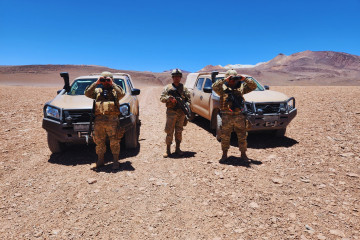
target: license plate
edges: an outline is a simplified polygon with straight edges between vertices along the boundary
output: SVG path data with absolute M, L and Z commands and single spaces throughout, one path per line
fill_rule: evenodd
M 73 125 L 74 131 L 79 131 L 77 132 L 84 131 L 88 131 L 89 129 L 89 124 L 75 124 Z
M 279 116 L 264 116 L 264 121 L 267 122 L 274 122 L 279 120 Z
M 265 126 L 268 127 L 276 127 L 278 125 L 278 121 L 273 121 L 275 122 L 265 122 Z

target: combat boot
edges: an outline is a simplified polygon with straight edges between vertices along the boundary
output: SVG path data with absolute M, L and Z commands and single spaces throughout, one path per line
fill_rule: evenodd
M 112 169 L 114 170 L 118 170 L 120 166 L 120 164 L 118 160 L 119 158 L 117 154 L 114 154 L 113 156 L 113 160 Z
M 180 142 L 176 142 L 176 151 L 175 151 L 178 155 L 182 156 L 183 154 L 183 153 L 180 148 Z
M 245 161 L 249 161 L 249 158 L 247 156 L 245 151 L 241 152 L 241 158 Z
M 166 151 L 163 155 L 164 158 L 166 158 L 170 156 L 171 154 L 171 150 L 170 149 L 171 145 L 167 145 Z
M 225 162 L 228 157 L 227 155 L 228 151 L 229 150 L 223 150 L 223 153 L 221 158 L 219 162 L 221 163 Z
M 103 166 L 104 166 L 105 162 L 104 164 L 104 156 L 98 156 L 98 159 L 96 163 L 91 164 L 91 168 L 89 169 L 94 170 L 99 168 Z

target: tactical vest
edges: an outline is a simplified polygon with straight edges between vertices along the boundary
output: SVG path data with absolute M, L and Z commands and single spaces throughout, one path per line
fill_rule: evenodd
M 113 91 L 109 91 L 108 96 L 106 99 L 103 95 L 99 94 L 98 95 L 96 99 L 95 108 L 95 115 L 119 115 L 120 113 L 120 111 L 118 106 L 119 105 L 114 102 L 117 101 L 115 96 L 116 94 L 115 90 L 111 90 Z

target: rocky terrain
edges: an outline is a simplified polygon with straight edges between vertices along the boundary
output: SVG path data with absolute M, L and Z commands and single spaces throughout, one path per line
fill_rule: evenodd
M 348 87 L 322 86 L 315 87 L 299 86 L 277 87 L 271 88 L 295 97 L 297 101 L 298 115 L 289 126 L 285 138 L 275 138 L 266 134 L 250 134 L 248 139 L 250 163 L 240 160 L 235 138 L 230 151 L 231 158 L 223 165 L 218 162 L 221 155 L 220 144 L 209 130 L 208 121 L 198 118 L 184 129 L 182 148 L 185 152 L 184 157 L 173 156 L 166 159 L 162 158 L 164 143 L 165 106 L 158 101 L 162 86 L 145 86 L 141 88 L 140 102 L 142 127 L 140 137 L 140 147 L 135 150 L 121 150 L 121 170 L 113 172 L 109 165 L 97 172 L 89 170 L 90 165 L 96 158 L 94 147 L 79 146 L 71 148 L 63 154 L 51 154 L 47 146 L 46 133 L 41 127 L 43 104 L 54 97 L 58 87 L 2 86 L 0 94 L 0 199 L 0 239 L 209 239 L 213 240 L 228 239 L 319 239 L 360 239 L 360 111 L 359 86 Z

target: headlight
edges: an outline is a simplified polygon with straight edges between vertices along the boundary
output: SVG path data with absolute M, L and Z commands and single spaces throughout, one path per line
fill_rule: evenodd
M 295 108 L 295 99 L 294 98 L 290 98 L 287 102 L 287 106 L 289 111 L 290 111 Z
M 119 109 L 121 114 L 124 116 L 126 116 L 130 114 L 130 109 L 129 105 L 125 104 L 121 105 L 120 105 Z
M 47 106 L 45 110 L 46 116 L 46 117 L 50 117 L 58 119 L 60 119 L 60 113 L 59 109 L 49 106 Z

